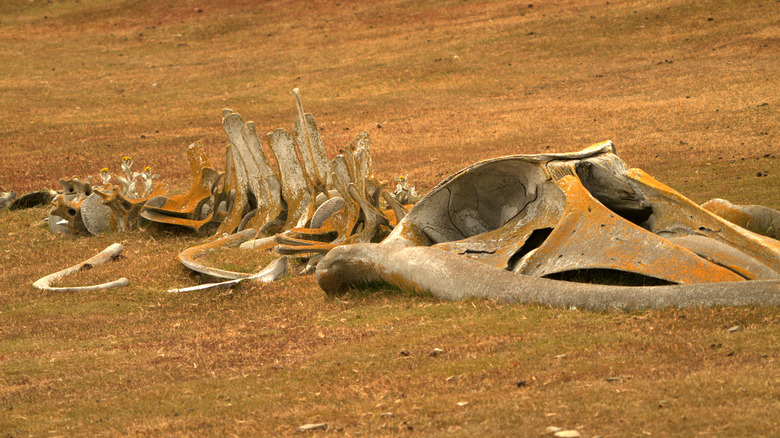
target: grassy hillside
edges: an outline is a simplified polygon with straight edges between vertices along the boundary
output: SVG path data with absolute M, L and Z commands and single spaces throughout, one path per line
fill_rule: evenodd
M 371 134 L 374 166 L 381 180 L 406 174 L 423 194 L 450 173 L 479 160 L 508 154 L 574 151 L 601 140 L 613 139 L 623 159 L 699 202 L 715 197 L 780 208 L 780 78 L 780 4 L 775 1 L 382 1 L 286 1 L 12 0 L 0 4 L 0 189 L 22 192 L 56 185 L 60 177 L 96 175 L 106 165 L 117 173 L 122 155 L 131 155 L 139 167 L 149 165 L 177 192 L 190 185 L 185 147 L 202 139 L 215 166 L 223 170 L 225 138 L 220 115 L 225 106 L 256 122 L 259 133 L 291 127 L 295 112 L 291 90 L 300 87 L 306 109 L 317 117 L 330 156 L 363 129 Z M 549 425 L 577 429 L 585 436 L 768 436 L 776 433 L 780 391 L 780 312 L 773 308 L 721 308 L 608 314 L 478 301 L 451 303 L 388 289 L 357 291 L 338 299 L 325 296 L 311 276 L 288 278 L 270 285 L 173 295 L 164 290 L 197 282 L 174 258 L 179 251 L 198 242 L 195 237 L 132 232 L 85 239 L 51 235 L 42 221 L 48 210 L 0 211 L 0 410 L 0 430 L 9 436 L 158 435 L 287 435 L 304 423 L 328 422 L 328 430 L 314 435 L 541 436 Z M 128 276 L 131 286 L 99 293 L 47 294 L 29 287 L 35 279 L 87 258 L 114 242 L 125 244 L 125 259 L 77 274 L 70 282 L 93 283 Z M 266 257 L 254 253 L 241 262 L 250 269 Z

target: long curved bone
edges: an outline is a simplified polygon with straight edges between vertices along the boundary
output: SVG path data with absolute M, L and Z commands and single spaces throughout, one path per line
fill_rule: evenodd
M 123 246 L 118 243 L 114 243 L 98 254 L 85 261 L 41 278 L 33 283 L 33 287 L 42 290 L 52 292 L 71 292 L 94 291 L 117 287 L 125 286 L 129 284 L 129 280 L 123 277 L 117 280 L 92 286 L 68 287 L 52 287 L 51 284 L 67 276 L 82 270 L 90 268 L 103 263 L 116 257 L 122 252 Z
M 167 290 L 170 293 L 176 293 L 203 290 L 218 287 L 230 287 L 247 281 L 251 281 L 259 283 L 269 283 L 278 279 L 288 271 L 288 264 L 287 257 L 281 257 L 273 261 L 258 273 L 249 275 L 245 277 L 222 282 L 205 284 L 191 287 Z
M 247 241 L 253 239 L 256 234 L 256 230 L 252 229 L 247 229 L 240 232 L 207 242 L 203 244 L 188 248 L 181 252 L 178 256 L 179 261 L 185 266 L 193 271 L 213 277 L 223 279 L 238 279 L 245 278 L 251 275 L 251 274 L 220 269 L 207 266 L 197 261 L 198 258 L 213 250 L 221 248 L 228 248 L 238 246 Z
M 632 287 L 628 286 L 610 286 L 568 282 L 517 274 L 481 263 L 432 247 L 417 247 L 401 248 L 378 244 L 355 244 L 334 248 L 317 266 L 316 274 L 319 285 L 327 294 L 340 294 L 350 288 L 383 281 L 399 288 L 429 292 L 443 300 L 461 300 L 473 297 L 492 299 L 513 303 L 539 303 L 562 307 L 573 307 L 606 310 L 612 308 L 627 309 L 643 309 L 647 308 L 760 305 L 780 305 L 780 280 L 767 280 L 744 282 Z

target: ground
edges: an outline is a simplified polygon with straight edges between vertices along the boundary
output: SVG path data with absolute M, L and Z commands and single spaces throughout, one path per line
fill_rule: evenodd
M 306 110 L 316 116 L 330 157 L 361 130 L 370 132 L 376 175 L 386 180 L 405 174 L 422 194 L 448 175 L 478 160 L 504 155 L 572 151 L 603 140 L 614 140 L 621 158 L 700 203 L 714 197 L 780 208 L 780 167 L 778 163 L 780 32 L 777 1 L 437 1 L 274 1 L 14 0 L 0 4 L 0 105 L 0 188 L 19 192 L 56 186 L 60 177 L 97 175 L 104 166 L 118 174 L 121 157 L 130 154 L 139 170 L 149 164 L 176 193 L 190 185 L 185 146 L 201 139 L 215 167 L 223 169 L 226 137 L 221 128 L 221 109 L 227 107 L 256 122 L 259 133 L 291 127 L 295 112 L 291 90 L 300 87 Z M 603 313 L 482 301 L 442 302 L 429 296 L 380 288 L 353 291 L 342 297 L 325 296 L 312 276 L 286 278 L 274 284 L 173 295 L 165 290 L 198 283 L 174 258 L 179 251 L 200 241 L 197 237 L 139 231 L 88 238 L 51 235 L 42 221 L 46 208 L 0 213 L 0 381 L 0 430 L 7 436 L 162 435 L 293 435 L 302 424 L 326 422 L 329 428 L 311 435 L 540 436 L 549 425 L 579 430 L 583 436 L 770 436 L 777 433 L 780 402 L 780 310 L 754 307 Z M 125 245 L 125 258 L 81 273 L 68 281 L 75 284 L 129 277 L 129 287 L 94 293 L 45 294 L 30 287 L 37 278 L 88 258 L 115 241 Z M 266 255 L 226 256 L 232 267 L 252 270 Z

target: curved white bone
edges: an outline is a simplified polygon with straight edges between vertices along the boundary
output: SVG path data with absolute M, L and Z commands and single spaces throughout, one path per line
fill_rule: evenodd
M 252 239 L 258 233 L 253 229 L 247 229 L 240 232 L 222 237 L 222 238 L 189 248 L 181 252 L 178 256 L 179 261 L 185 266 L 192 270 L 212 277 L 229 280 L 242 279 L 251 276 L 251 274 L 220 269 L 207 266 L 197 261 L 198 258 L 215 249 L 234 247 Z
M 251 281 L 261 283 L 269 283 L 275 281 L 287 272 L 288 266 L 287 257 L 283 257 L 276 259 L 259 272 L 246 277 L 222 282 L 204 284 L 191 287 L 176 289 L 169 289 L 168 292 L 173 293 L 186 292 L 207 289 L 217 287 L 227 287 L 238 284 L 245 281 Z
M 98 254 L 85 261 L 39 279 L 33 283 L 33 287 L 41 290 L 53 292 L 69 292 L 92 291 L 124 286 L 129 285 L 129 280 L 123 277 L 117 280 L 101 284 L 89 286 L 71 287 L 52 287 L 51 283 L 77 272 L 88 266 L 92 267 L 103 263 L 115 257 L 121 253 L 123 249 L 122 245 L 118 243 L 114 243 Z

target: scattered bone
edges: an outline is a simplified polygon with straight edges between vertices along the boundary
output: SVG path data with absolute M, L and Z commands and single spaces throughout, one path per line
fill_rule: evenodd
M 207 289 L 219 287 L 231 287 L 246 281 L 250 281 L 260 283 L 269 283 L 278 279 L 286 273 L 288 269 L 288 262 L 287 257 L 280 257 L 272 262 L 258 273 L 250 275 L 246 277 L 222 282 L 205 284 L 191 287 L 167 290 L 171 293 L 187 292 Z
M 325 431 L 329 428 L 327 423 L 311 423 L 309 424 L 305 424 L 297 428 L 297 432 L 302 432 L 300 433 L 311 431 L 321 430 Z
M 38 206 L 49 206 L 53 200 L 57 195 L 56 191 L 48 189 L 43 189 L 26 193 L 20 197 L 16 198 L 16 194 L 12 191 L 4 194 L 2 199 L 0 199 L 0 210 L 4 209 L 3 205 L 4 199 L 8 201 L 6 207 L 10 210 L 26 209 Z
M 13 191 L 8 191 L 10 192 L 0 193 L 0 210 L 7 208 L 18 199 L 17 194 Z
M 33 283 L 33 287 L 42 290 L 52 292 L 77 292 L 101 290 L 116 287 L 125 286 L 129 284 L 129 280 L 123 277 L 117 280 L 97 285 L 90 286 L 70 287 L 52 287 L 51 284 L 67 276 L 89 267 L 93 267 L 101 264 L 118 256 L 123 251 L 123 246 L 116 242 L 98 254 L 83 262 L 44 277 Z

